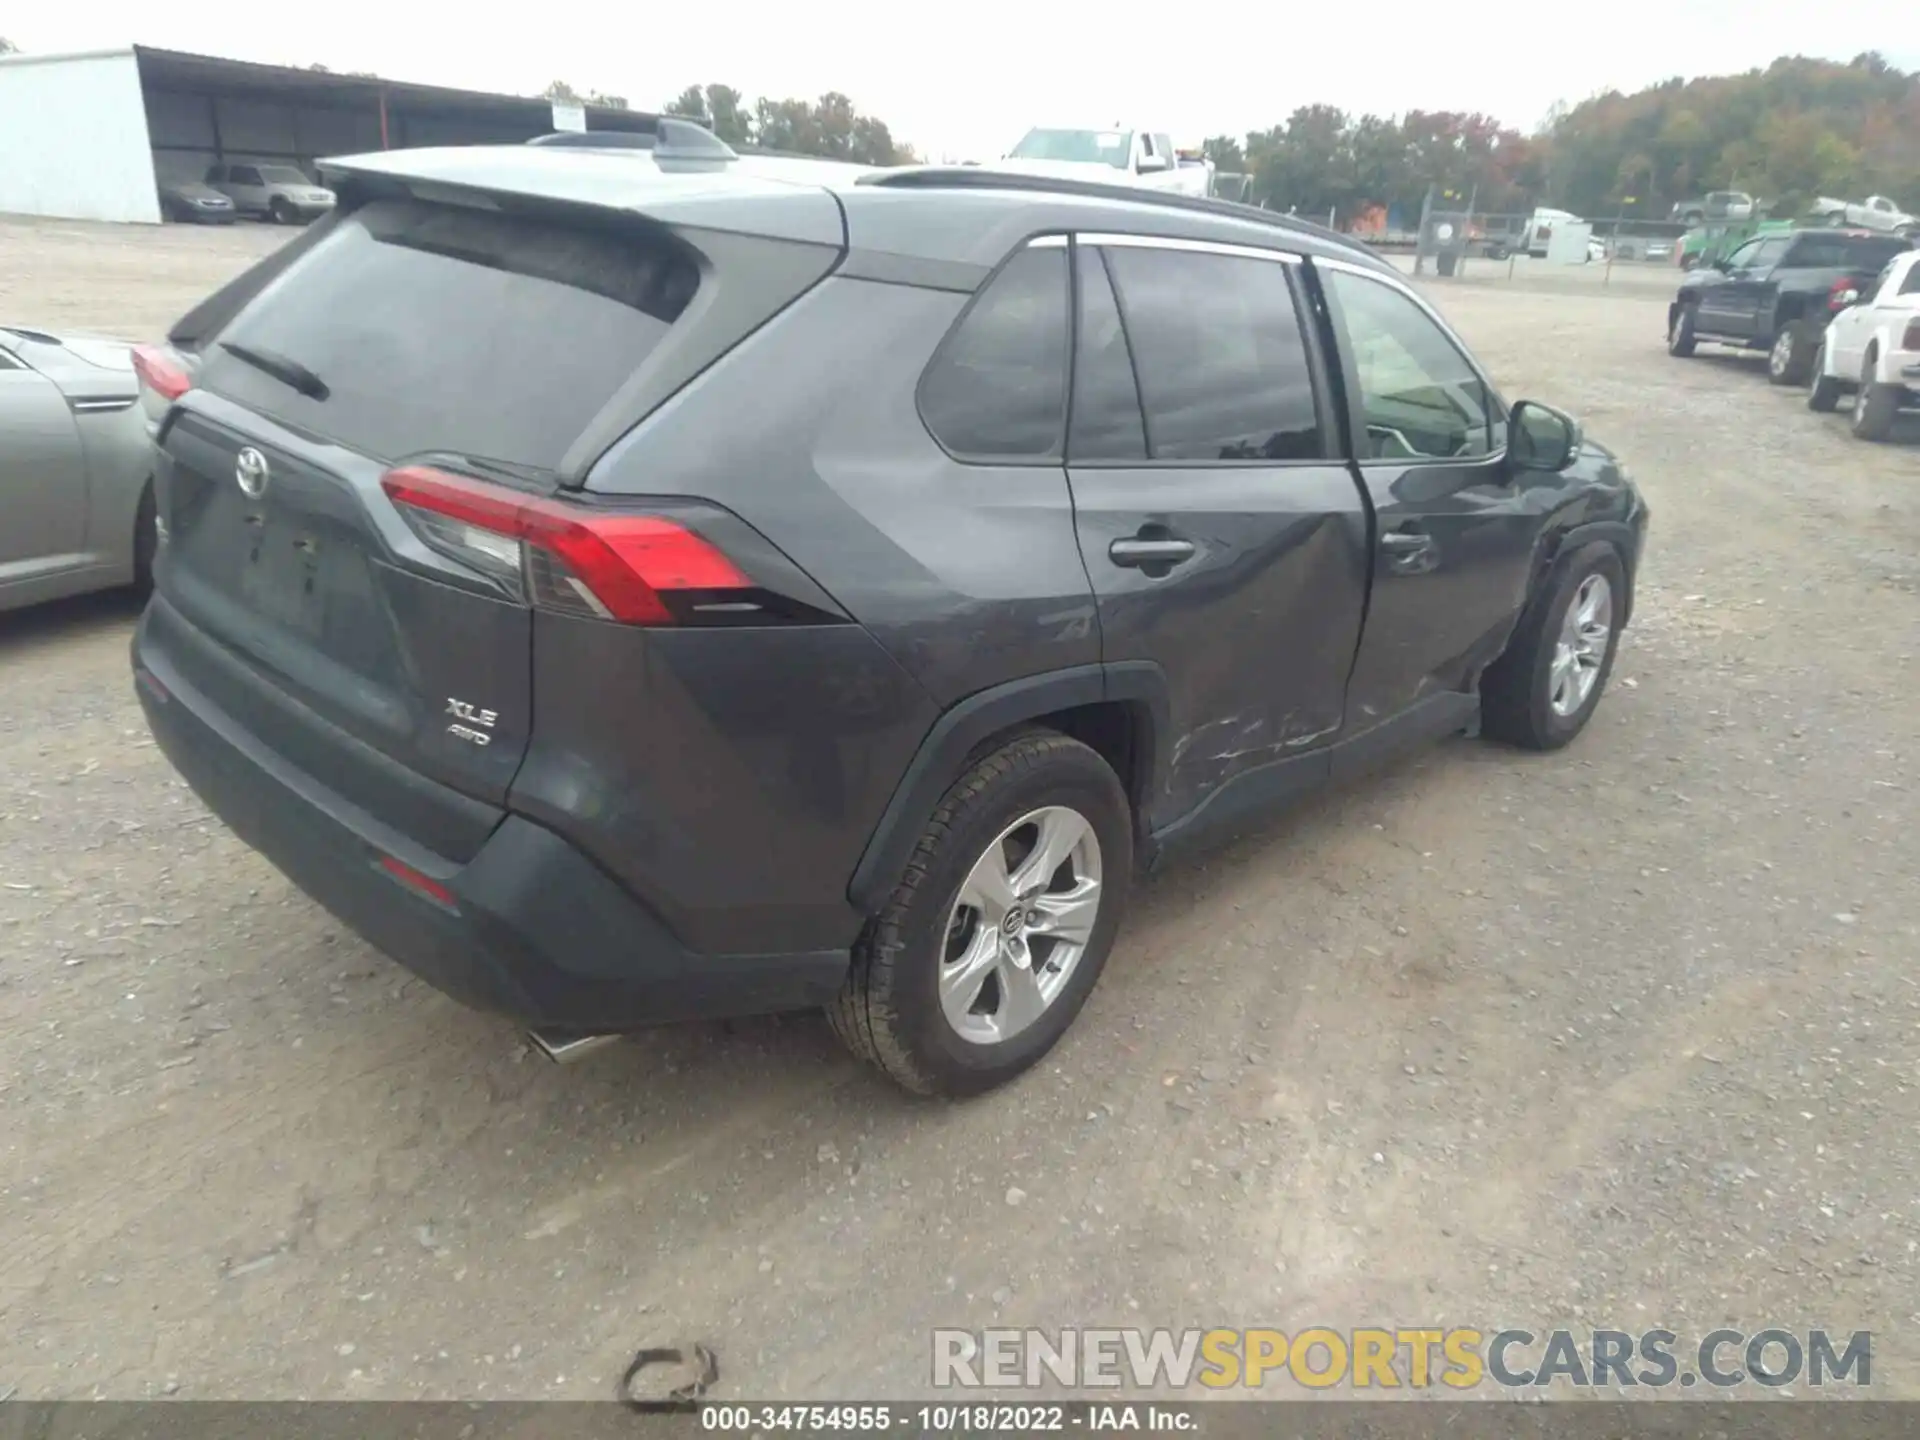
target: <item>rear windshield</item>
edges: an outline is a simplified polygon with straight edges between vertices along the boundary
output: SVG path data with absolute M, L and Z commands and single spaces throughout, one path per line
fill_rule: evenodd
M 687 257 L 644 235 L 410 201 L 375 201 L 351 215 L 261 292 L 207 348 L 200 384 L 282 422 L 388 462 L 440 449 L 537 469 L 553 469 L 588 423 L 661 341 L 693 296 L 698 274 Z M 326 388 L 319 400 L 228 351 L 226 345 L 303 368 Z
M 1804 235 L 1797 238 L 1786 262 L 1791 265 L 1808 268 L 1860 269 L 1877 270 L 1909 247 L 1909 242 L 1899 237 L 1832 235 Z

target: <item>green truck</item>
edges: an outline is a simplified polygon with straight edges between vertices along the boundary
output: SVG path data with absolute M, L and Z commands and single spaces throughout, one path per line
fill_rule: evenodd
M 1682 269 L 1691 270 L 1701 265 L 1709 265 L 1749 239 L 1759 235 L 1789 232 L 1795 227 L 1791 220 L 1746 219 L 1734 221 L 1708 223 L 1688 231 L 1680 240 L 1678 260 Z

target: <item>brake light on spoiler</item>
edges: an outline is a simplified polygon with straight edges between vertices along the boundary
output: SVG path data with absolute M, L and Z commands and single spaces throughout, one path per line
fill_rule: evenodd
M 751 599 L 760 589 L 716 546 L 691 529 L 665 516 L 601 510 L 548 497 L 534 496 L 430 466 L 404 466 L 385 474 L 381 485 L 424 544 L 486 574 L 522 602 L 553 611 L 638 626 L 666 626 L 700 621 L 699 609 L 720 600 L 723 609 L 758 611 Z M 724 605 L 729 593 L 737 593 L 739 606 Z

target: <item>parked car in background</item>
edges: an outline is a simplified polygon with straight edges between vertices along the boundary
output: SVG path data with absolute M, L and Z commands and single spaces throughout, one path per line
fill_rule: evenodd
M 1861 290 L 1891 259 L 1910 248 L 1904 238 L 1861 231 L 1811 228 L 1754 237 L 1709 267 L 1696 270 L 1683 281 L 1669 309 L 1667 339 L 1669 354 L 1689 358 L 1701 342 L 1769 352 L 1768 376 L 1777 385 L 1807 382 L 1821 338 L 1832 316 L 1846 307 L 1846 292 Z
M 239 213 L 267 218 L 282 224 L 304 223 L 329 212 L 336 206 L 333 192 L 311 180 L 295 167 L 282 164 L 225 163 L 211 166 L 205 182 L 229 197 Z
M 1894 257 L 1866 286 L 1842 293 L 1843 306 L 1828 325 L 1809 383 L 1808 404 L 1815 411 L 1832 411 L 1843 395 L 1851 395 L 1851 425 L 1856 437 L 1876 441 L 1887 439 L 1901 408 L 1920 406 L 1920 249 Z
M 229 196 L 203 182 L 187 180 L 161 183 L 157 188 L 163 218 L 179 222 L 220 224 L 233 222 L 237 214 L 236 206 Z
M 1037 127 L 1028 131 L 1004 157 L 987 165 L 991 169 L 1091 182 L 1136 184 L 1146 188 L 1206 197 L 1212 169 L 1207 165 L 1183 165 L 1168 133 L 1147 130 Z
M 172 329 L 199 368 L 153 372 L 167 399 L 155 446 L 165 539 L 131 661 L 139 698 L 163 751 L 214 811 L 345 923 L 443 989 L 552 1033 L 619 1032 L 669 1020 L 824 1006 L 848 1046 L 912 1090 L 979 1092 L 1036 1064 L 1074 1021 L 1119 932 L 1136 865 L 1434 738 L 1468 729 L 1539 751 L 1571 743 L 1596 710 L 1631 606 L 1648 512 L 1621 464 L 1561 411 L 1505 399 L 1431 303 L 1367 247 L 1314 226 L 1192 198 L 958 166 L 770 183 L 747 156 L 724 174 L 522 146 L 391 151 L 339 160 L 345 214 L 239 275 Z
M 1710 192 L 1700 199 L 1682 201 L 1676 204 L 1670 213 L 1670 218 L 1681 223 L 1696 226 L 1711 222 L 1723 222 L 1743 220 L 1751 217 L 1756 209 L 1754 198 L 1745 192 L 1731 191 Z
M 58 335 L 17 325 L 0 328 L 0 612 L 79 593 L 148 582 L 156 543 L 150 444 L 130 345 L 120 342 Z
M 1874 195 L 1863 202 L 1849 202 L 1829 197 L 1820 197 L 1814 203 L 1812 213 L 1820 218 L 1824 224 L 1835 227 L 1850 226 L 1909 235 L 1920 234 L 1920 217 L 1907 212 L 1885 196 Z

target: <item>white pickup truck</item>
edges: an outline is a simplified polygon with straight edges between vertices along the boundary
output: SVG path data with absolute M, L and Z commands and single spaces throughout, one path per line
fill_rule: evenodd
M 1871 196 L 1863 203 L 1854 203 L 1830 197 L 1820 197 L 1815 201 L 1812 212 L 1830 226 L 1853 226 L 1903 234 L 1920 234 L 1920 217 L 1905 212 L 1886 196 Z
M 1209 193 L 1211 165 L 1183 163 L 1168 134 L 1149 130 L 1037 127 L 1030 130 L 1004 157 L 991 163 L 991 168 L 1018 173 L 1031 173 L 1071 179 L 1135 185 L 1172 192 L 1204 196 Z

